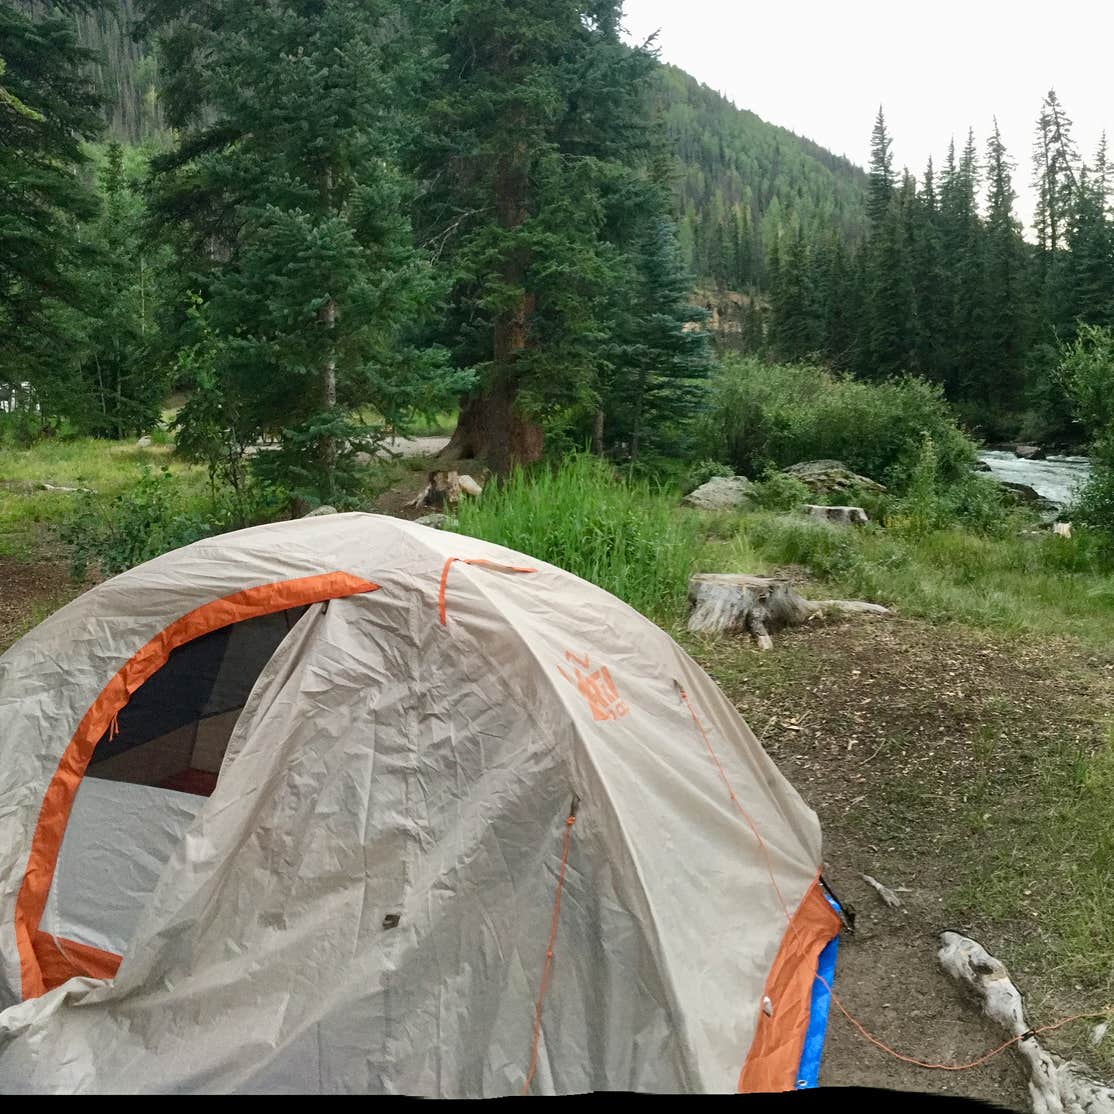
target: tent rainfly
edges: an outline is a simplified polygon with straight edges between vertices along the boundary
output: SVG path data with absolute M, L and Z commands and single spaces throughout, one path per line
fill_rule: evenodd
M 248 529 L 173 551 L 95 587 L 42 623 L 0 658 L 0 1092 L 355 1092 L 467 1097 L 617 1090 L 692 1092 L 780 1090 L 815 1084 L 839 919 L 819 879 L 820 826 L 716 686 L 662 630 L 602 590 L 559 569 L 484 542 L 377 515 L 339 514 Z

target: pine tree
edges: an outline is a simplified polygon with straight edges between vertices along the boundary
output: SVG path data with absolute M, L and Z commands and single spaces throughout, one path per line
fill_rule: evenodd
M 83 340 L 84 290 L 78 276 L 94 260 L 79 227 L 97 213 L 96 197 L 80 172 L 87 162 L 81 143 L 96 138 L 102 126 L 101 105 L 89 78 L 91 54 L 76 44 L 73 13 L 100 7 L 98 0 L 68 0 L 42 5 L 34 18 L 19 4 L 0 3 L 0 317 L 0 382 L 32 384 L 45 415 L 67 415 L 77 406 L 72 370 Z
M 1016 197 L 1012 184 L 1011 166 L 995 119 L 993 132 L 987 147 L 988 198 L 985 229 L 986 267 L 982 300 L 984 313 L 979 324 L 985 335 L 984 353 L 978 376 L 978 394 L 999 413 L 1016 410 L 1024 389 L 1024 367 L 1030 340 L 1029 309 L 1031 294 L 1027 265 L 1027 252 L 1013 208 Z
M 792 361 L 814 356 L 821 350 L 824 340 L 823 331 L 824 321 L 811 250 L 802 228 L 796 234 L 782 253 L 778 265 L 778 281 L 771 295 L 769 339 L 772 348 L 781 359 Z
M 891 199 L 895 184 L 892 155 L 892 141 L 887 131 L 882 107 L 880 105 L 872 133 L 869 190 L 867 209 L 870 227 L 873 234 L 877 234 L 888 217 Z
M 865 293 L 867 332 L 865 351 L 869 376 L 879 378 L 910 372 L 914 364 L 917 332 L 916 297 L 913 283 L 906 211 L 911 202 L 911 190 L 907 188 L 890 194 L 890 201 L 884 217 L 875 230 L 867 249 L 867 283 Z
M 705 331 L 697 326 L 708 316 L 690 302 L 691 278 L 682 262 L 672 222 L 662 214 L 647 226 L 633 257 L 638 274 L 632 289 L 626 291 L 615 323 L 617 344 L 613 347 L 613 372 L 609 377 L 603 407 L 607 415 L 608 444 L 627 443 L 631 460 L 636 460 L 647 451 L 678 452 L 684 447 L 684 434 L 699 409 L 710 364 L 709 340 Z
M 145 0 L 148 26 L 159 27 L 165 112 L 182 137 L 174 152 L 155 161 L 158 207 L 165 227 L 178 230 L 204 297 L 204 326 L 219 339 L 220 376 L 230 396 L 244 399 L 256 432 L 280 435 L 281 451 L 260 455 L 258 462 L 299 499 L 336 501 L 349 474 L 353 454 L 404 423 L 413 411 L 435 409 L 462 380 L 447 373 L 440 353 L 418 344 L 417 329 L 440 295 L 434 276 L 412 244 L 408 220 L 409 188 L 397 170 L 396 148 L 406 120 L 397 109 L 418 60 L 398 9 L 388 0 L 281 0 L 264 6 L 217 0 L 198 8 L 171 0 Z M 359 417 L 373 409 L 383 422 L 370 426 Z
M 1104 135 L 1092 166 L 1081 171 L 1065 238 L 1066 251 L 1062 266 L 1060 293 L 1065 305 L 1064 317 L 1070 316 L 1072 327 L 1068 331 L 1068 340 L 1078 325 L 1114 325 L 1114 227 L 1110 207 L 1109 169 Z
M 429 11 L 435 52 L 444 63 L 430 91 L 428 109 L 415 154 L 420 176 L 431 184 L 423 204 L 422 229 L 454 279 L 453 308 L 447 335 L 459 365 L 476 370 L 480 386 L 464 403 L 452 446 L 458 452 L 484 456 L 497 471 L 539 458 L 543 445 L 542 416 L 578 405 L 593 392 L 601 367 L 608 287 L 630 272 L 608 237 L 605 194 L 632 162 L 648 158 L 645 105 L 651 56 L 623 45 L 618 30 L 620 4 L 607 0 L 462 0 Z M 697 224 L 696 255 L 706 252 Z

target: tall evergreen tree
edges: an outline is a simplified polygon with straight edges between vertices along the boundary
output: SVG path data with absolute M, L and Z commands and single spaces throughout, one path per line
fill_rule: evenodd
M 281 452 L 259 456 L 286 486 L 302 498 L 334 501 L 355 451 L 405 422 L 412 410 L 435 408 L 460 381 L 447 373 L 440 354 L 417 344 L 417 327 L 440 296 L 433 274 L 410 242 L 407 184 L 396 170 L 395 147 L 406 122 L 397 109 L 416 58 L 398 9 L 390 0 L 280 0 L 264 5 L 217 0 L 199 7 L 180 0 L 144 0 L 148 27 L 159 28 L 165 112 L 181 136 L 174 152 L 156 161 L 158 206 L 165 226 L 179 228 L 205 304 L 205 326 L 223 340 L 218 363 L 227 392 L 245 400 L 255 432 L 281 435 Z M 382 417 L 379 426 L 361 420 L 370 409 Z
M 1012 411 L 1018 407 L 1024 388 L 1024 367 L 1030 340 L 1030 309 L 1032 294 L 1028 277 L 1027 252 L 1013 208 L 1016 196 L 1012 183 L 1012 169 L 995 119 L 993 132 L 987 147 L 988 196 L 985 229 L 986 266 L 982 317 L 979 324 L 985 338 L 983 361 L 978 373 L 978 388 L 983 400 L 999 410 Z
M 76 43 L 73 14 L 99 7 L 99 0 L 63 0 L 43 5 L 34 17 L 20 4 L 0 3 L 0 312 L 0 380 L 18 385 L 30 380 L 46 413 L 64 414 L 73 404 L 69 373 L 82 342 L 81 312 L 84 302 L 79 273 L 94 260 L 81 235 L 80 224 L 96 215 L 96 198 L 80 171 L 88 163 L 81 144 L 96 137 L 102 128 L 101 105 L 90 80 L 91 54 Z
M 673 223 L 663 215 L 648 223 L 631 256 L 636 272 L 635 282 L 623 290 L 622 304 L 617 307 L 612 360 L 613 371 L 607 378 L 603 408 L 607 416 L 607 443 L 625 442 L 634 461 L 647 451 L 678 451 L 684 447 L 684 436 L 703 399 L 703 382 L 711 366 L 708 334 L 698 326 L 708 315 L 690 303 L 691 277 L 682 263 Z
M 464 401 L 452 448 L 487 458 L 496 470 L 538 458 L 542 450 L 542 417 L 549 409 L 567 407 L 593 390 L 603 360 L 602 313 L 610 284 L 625 270 L 607 238 L 605 200 L 608 186 L 633 160 L 646 158 L 646 84 L 652 60 L 646 52 L 624 46 L 619 36 L 620 3 L 609 0 L 464 0 L 430 10 L 435 51 L 444 64 L 432 87 L 416 160 L 429 187 L 423 207 L 422 232 L 436 246 L 454 281 L 452 326 L 457 328 L 456 359 L 479 375 L 479 388 Z
M 869 174 L 868 215 L 872 233 L 877 234 L 888 217 L 891 199 L 895 186 L 892 151 L 892 142 L 886 127 L 883 110 L 880 105 L 873 130 L 871 141 L 871 157 Z

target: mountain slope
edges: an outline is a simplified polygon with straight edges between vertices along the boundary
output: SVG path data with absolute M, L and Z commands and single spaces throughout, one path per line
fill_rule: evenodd
M 678 161 L 677 208 L 682 242 L 695 275 L 737 290 L 762 284 L 766 254 L 777 235 L 801 226 L 814 235 L 819 229 L 839 229 L 851 244 L 859 241 L 865 228 L 864 201 L 867 177 L 863 170 L 809 140 L 760 119 L 673 66 L 661 66 L 656 108 Z
M 680 69 L 662 64 L 653 96 L 653 111 L 663 127 L 670 149 L 677 159 L 676 208 L 682 245 L 689 268 L 700 281 L 735 290 L 762 286 L 768 250 L 777 236 L 803 227 L 812 235 L 819 229 L 838 229 L 852 245 L 863 235 L 866 173 L 845 159 L 734 104 Z M 135 15 L 133 0 L 119 0 L 114 14 L 77 16 L 81 40 L 104 58 L 98 81 L 107 101 L 112 137 L 136 144 L 160 134 L 157 94 L 154 52 L 128 34 Z

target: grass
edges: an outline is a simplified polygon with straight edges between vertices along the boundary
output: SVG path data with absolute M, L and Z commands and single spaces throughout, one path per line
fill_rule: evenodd
M 45 440 L 28 450 L 0 449 L 0 556 L 33 561 L 41 548 L 43 535 L 70 512 L 76 496 L 73 492 L 43 490 L 39 485 L 46 483 L 59 487 L 88 489 L 107 496 L 118 494 L 132 486 L 140 474 L 141 466 L 168 467 L 200 492 L 204 485 L 204 477 L 198 469 L 189 470 L 171 457 L 171 446 L 163 444 L 141 449 L 131 442 L 120 443 L 91 438 L 67 440 Z
M 1069 635 L 1098 649 L 1114 645 L 1114 576 L 1085 535 L 1067 539 L 1047 535 L 988 537 L 953 529 L 938 530 L 920 536 L 876 528 L 854 531 L 794 516 L 762 514 L 736 518 L 734 533 L 712 541 L 707 558 L 718 568 L 725 564 L 739 571 L 756 571 L 778 565 L 806 566 L 835 595 L 873 600 L 896 608 L 903 614 L 1010 633 L 1055 636 Z
M 515 472 L 504 485 L 490 484 L 481 499 L 462 503 L 459 514 L 460 531 L 515 549 L 563 568 L 610 591 L 635 608 L 665 624 L 675 621 L 683 610 L 688 576 L 695 568 L 703 544 L 694 514 L 678 510 L 673 494 L 649 483 L 618 479 L 606 463 L 584 454 L 571 457 L 559 470 L 542 469 L 531 473 Z

